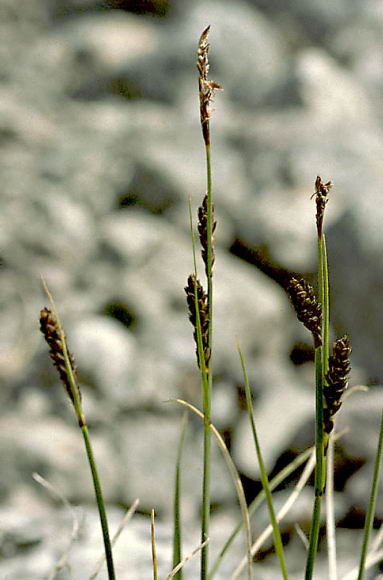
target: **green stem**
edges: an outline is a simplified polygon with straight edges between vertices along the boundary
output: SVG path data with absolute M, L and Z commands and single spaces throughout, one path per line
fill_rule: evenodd
M 316 457 L 315 480 L 314 486 L 315 488 L 315 496 L 312 519 L 308 554 L 307 559 L 305 576 L 305 580 L 311 580 L 313 575 L 314 566 L 318 543 L 320 525 L 321 501 L 323 493 L 324 467 L 324 452 L 323 429 L 323 388 L 322 371 L 323 367 L 322 358 L 322 346 L 315 348 L 316 391 Z
M 327 254 L 324 233 L 318 237 L 317 243 L 318 255 L 318 279 L 320 302 L 322 306 L 322 345 L 315 349 L 316 415 L 316 432 L 315 436 L 316 456 L 315 481 L 314 485 L 315 489 L 315 495 L 308 553 L 306 565 L 305 580 L 311 580 L 313 575 L 314 565 L 317 551 L 320 526 L 321 508 L 321 502 L 325 485 L 326 472 L 325 461 L 324 416 L 323 408 L 324 404 L 323 392 L 325 381 L 325 374 L 328 367 L 328 345 L 329 323 L 329 290 L 328 275 Z
M 82 424 L 81 429 L 85 444 L 86 451 L 91 472 L 99 514 L 102 530 L 109 580 L 115 580 L 115 576 L 112 553 L 111 544 L 109 534 L 108 525 L 104 501 L 101 487 L 90 439 L 88 429 L 86 424 Z
M 374 518 L 380 471 L 382 462 L 383 448 L 383 412 L 382 412 L 379 437 L 376 455 L 375 457 L 374 470 L 370 496 L 368 511 L 366 515 L 364 530 L 364 535 L 360 559 L 358 576 L 358 580 L 363 580 L 365 576 L 365 566 L 367 555 L 370 535 Z
M 112 552 L 107 519 L 104 501 L 96 464 L 92 448 L 85 416 L 83 412 L 80 393 L 75 377 L 67 347 L 65 335 L 61 323 L 53 297 L 43 279 L 43 285 L 49 299 L 52 309 L 57 322 L 62 341 L 64 360 L 65 367 L 72 396 L 71 399 L 73 403 L 75 414 L 84 439 L 87 456 L 91 472 L 99 514 L 104 544 L 109 580 L 115 580 L 115 575 Z
M 174 522 L 173 545 L 173 569 L 182 561 L 182 537 L 181 514 L 181 466 L 188 416 L 186 410 L 182 418 L 181 427 L 181 433 L 177 453 L 174 500 Z M 181 568 L 174 577 L 177 580 L 182 580 L 183 573 Z
M 213 321 L 213 278 L 212 274 L 213 266 L 213 205 L 212 182 L 211 155 L 210 144 L 205 143 L 206 159 L 207 183 L 207 277 L 208 311 L 209 326 L 208 337 L 208 346 L 210 354 L 210 358 L 207 373 L 207 381 L 202 382 L 203 395 L 204 431 L 203 458 L 202 512 L 201 535 L 201 543 L 205 542 L 208 538 L 209 534 L 210 512 L 210 491 L 211 469 L 211 433 L 210 429 L 211 417 L 212 370 L 211 358 L 212 354 Z M 208 544 L 201 550 L 201 580 L 206 580 L 208 573 L 208 565 L 209 547 Z
M 324 232 L 322 235 L 320 242 L 321 270 L 322 268 L 322 284 L 320 281 L 320 285 L 323 289 L 323 296 L 321 296 L 322 303 L 323 317 L 323 372 L 324 376 L 328 371 L 329 343 L 329 285 L 328 266 L 326 242 Z
M 242 483 L 236 467 L 227 448 L 222 436 L 212 423 L 210 423 L 210 430 L 216 439 L 232 478 L 234 486 L 236 490 L 242 514 L 243 522 L 245 529 L 246 545 L 248 568 L 249 571 L 248 576 L 249 580 L 251 579 L 251 568 L 252 562 L 251 551 L 252 541 L 249 515 Z M 178 399 L 173 400 L 189 409 L 203 420 L 204 414 L 191 404 L 183 400 Z

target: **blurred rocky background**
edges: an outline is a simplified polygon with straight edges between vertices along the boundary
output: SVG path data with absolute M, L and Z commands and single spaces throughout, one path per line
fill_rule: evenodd
M 313 187 L 317 175 L 334 181 L 326 216 L 331 281 L 332 327 L 335 337 L 349 331 L 353 345 L 351 384 L 368 384 L 372 389 L 352 395 L 340 414 L 339 427 L 350 429 L 337 445 L 336 492 L 340 572 L 352 569 L 366 506 L 383 396 L 383 310 L 381 304 L 383 285 L 383 129 L 383 3 L 379 0 L 289 0 L 189 0 L 0 0 L 0 344 L 0 459 L 0 577 L 9 580 L 46 579 L 71 540 L 71 513 L 31 477 L 37 471 L 83 513 L 80 538 L 69 553 L 71 568 L 61 571 L 58 579 L 87 579 L 102 550 L 89 473 L 74 416 L 48 357 L 38 323 L 39 311 L 47 302 L 39 283 L 42 274 L 56 299 L 71 349 L 75 352 L 86 409 L 110 512 L 112 531 L 137 496 L 141 504 L 116 548 L 117 573 L 120 579 L 138 580 L 150 578 L 149 511 L 156 508 L 160 575 L 170 571 L 171 517 L 175 454 L 182 411 L 167 400 L 179 396 L 199 405 L 199 380 L 183 288 L 193 268 L 188 217 L 188 198 L 195 214 L 205 191 L 204 153 L 199 123 L 195 51 L 201 30 L 211 24 L 211 77 L 226 89 L 217 95 L 212 123 L 215 206 L 217 216 L 214 422 L 224 435 L 243 478 L 249 501 L 260 489 L 259 474 L 243 402 L 242 377 L 235 344 L 239 340 L 246 357 L 264 455 L 272 475 L 312 442 L 314 403 L 311 337 L 297 322 L 283 288 L 286 278 L 296 271 L 315 281 L 316 256 Z M 201 424 L 191 416 L 187 438 L 183 500 L 186 550 L 198 545 L 201 465 Z M 240 516 L 230 480 L 218 452 L 214 456 L 212 550 L 215 554 Z M 307 533 L 313 492 L 308 488 L 282 526 L 292 578 L 302 578 L 303 547 L 294 527 L 296 521 Z M 265 544 L 257 578 L 276 578 L 277 563 Z M 217 577 L 227 579 L 244 551 L 241 540 Z M 327 578 L 324 542 L 316 578 Z M 197 561 L 185 567 L 185 578 L 197 578 Z M 268 517 L 264 513 L 254 525 L 254 534 L 259 534 Z M 275 495 L 282 503 L 297 478 Z M 383 520 L 383 507 L 378 503 L 376 526 Z

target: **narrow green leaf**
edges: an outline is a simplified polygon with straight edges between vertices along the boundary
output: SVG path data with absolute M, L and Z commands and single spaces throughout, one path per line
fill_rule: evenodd
M 180 436 L 177 453 L 176 467 L 175 482 L 174 503 L 173 545 L 173 569 L 182 561 L 182 531 L 181 508 L 181 475 L 182 471 L 181 466 L 186 431 L 188 416 L 186 410 L 182 418 Z M 182 580 L 182 568 L 173 576 L 177 580 Z
M 275 547 L 279 562 L 279 564 L 284 580 L 287 580 L 288 577 L 285 563 L 283 545 L 279 528 L 274 509 L 269 482 L 262 455 L 260 444 L 257 434 L 253 410 L 251 391 L 248 379 L 244 357 L 239 345 L 237 347 L 241 362 L 243 372 L 247 409 L 251 425 L 256 452 L 260 469 L 262 486 L 265 493 L 266 501 L 273 530 Z

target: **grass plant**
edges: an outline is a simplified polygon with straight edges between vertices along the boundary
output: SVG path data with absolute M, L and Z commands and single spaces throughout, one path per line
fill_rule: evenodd
M 214 95 L 214 91 L 221 88 L 217 83 L 208 79 L 209 66 L 208 59 L 209 44 L 208 37 L 210 25 L 201 33 L 197 54 L 197 63 L 199 87 L 200 113 L 200 120 L 205 148 L 206 162 L 207 192 L 199 212 L 199 231 L 202 250 L 202 257 L 205 264 L 205 270 L 207 282 L 207 321 L 206 342 L 204 346 L 205 366 L 199 357 L 201 372 L 206 377 L 202 379 L 202 394 L 204 418 L 203 482 L 202 491 L 202 509 L 201 542 L 203 543 L 208 539 L 209 533 L 210 509 L 211 451 L 210 430 L 212 386 L 213 376 L 212 357 L 213 339 L 213 270 L 214 258 L 213 235 L 215 229 L 213 199 L 211 148 L 210 119 L 210 106 Z M 201 550 L 201 580 L 206 580 L 208 572 L 208 544 Z
M 80 388 L 76 379 L 76 370 L 73 357 L 68 350 L 66 339 L 57 311 L 53 298 L 45 282 L 43 281 L 44 288 L 49 299 L 51 310 L 45 308 L 41 311 L 40 318 L 40 328 L 50 348 L 50 356 L 58 372 L 67 394 L 71 401 L 84 442 L 88 461 L 92 477 L 99 514 L 104 544 L 109 580 L 115 580 L 115 572 L 107 517 L 103 495 L 97 466 L 92 446 L 88 428 L 82 405 Z
M 241 479 L 222 436 L 212 422 L 213 358 L 213 298 L 214 234 L 216 227 L 213 198 L 210 119 L 214 92 L 222 87 L 208 78 L 209 26 L 199 38 L 197 57 L 199 91 L 200 119 L 206 159 L 206 193 L 198 210 L 198 230 L 205 280 L 202 284 L 197 269 L 196 246 L 191 205 L 189 209 L 194 271 L 188 278 L 185 289 L 190 322 L 193 327 L 197 364 L 200 375 L 202 411 L 188 401 L 176 399 L 177 403 L 198 416 L 203 421 L 203 462 L 201 504 L 201 537 L 199 545 L 184 558 L 182 546 L 184 523 L 181 518 L 183 458 L 187 416 L 187 412 L 183 415 L 176 462 L 174 494 L 173 553 L 172 571 L 166 577 L 182 580 L 184 565 L 200 551 L 200 580 L 211 580 L 216 576 L 224 559 L 240 531 L 244 531 L 245 543 L 244 556 L 233 571 L 232 579 L 239 578 L 244 569 L 249 580 L 253 577 L 254 557 L 270 534 L 274 535 L 274 546 L 278 559 L 280 577 L 287 580 L 288 575 L 279 523 L 291 508 L 314 470 L 314 499 L 304 574 L 305 580 L 312 580 L 318 548 L 321 520 L 321 504 L 327 481 L 327 506 L 326 513 L 328 542 L 329 580 L 337 580 L 337 563 L 333 490 L 334 444 L 339 435 L 334 430 L 335 416 L 342 404 L 350 370 L 351 345 L 347 336 L 338 338 L 329 352 L 330 315 L 329 280 L 326 242 L 324 230 L 324 216 L 333 182 L 324 183 L 318 175 L 315 182 L 316 223 L 318 274 L 318 298 L 310 284 L 298 276 L 292 276 L 286 288 L 298 318 L 311 333 L 315 357 L 315 436 L 315 446 L 302 453 L 270 480 L 266 471 L 255 422 L 250 388 L 243 354 L 238 346 L 243 373 L 247 407 L 263 489 L 248 507 Z M 66 339 L 52 296 L 45 284 L 51 307 L 41 310 L 40 325 L 50 350 L 50 355 L 74 409 L 76 418 L 82 433 L 93 482 L 101 525 L 109 580 L 115 580 L 115 573 L 105 505 L 84 411 L 73 357 L 68 350 Z M 221 450 L 237 493 L 242 519 L 228 535 L 213 564 L 209 560 L 211 461 L 212 435 Z M 383 530 L 369 551 L 370 537 L 375 511 L 383 452 L 383 413 L 380 430 L 359 563 L 358 580 L 364 580 L 366 568 L 383 556 L 380 546 L 383 539 Z M 294 489 L 277 513 L 274 507 L 272 491 L 305 462 L 307 462 Z M 268 508 L 270 523 L 253 544 L 250 521 L 264 500 Z M 155 536 L 155 509 L 151 513 L 151 539 L 153 579 L 159 578 Z M 138 503 L 137 499 L 127 516 L 131 517 Z M 102 561 L 91 577 L 96 578 Z M 123 523 L 115 537 L 122 532 Z

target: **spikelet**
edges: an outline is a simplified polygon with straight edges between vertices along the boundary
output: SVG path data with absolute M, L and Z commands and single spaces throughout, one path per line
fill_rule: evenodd
M 312 197 L 315 196 L 316 206 L 316 221 L 318 236 L 319 238 L 322 237 L 323 224 L 324 214 L 325 208 L 328 201 L 328 196 L 329 191 L 333 186 L 333 182 L 329 181 L 324 184 L 320 176 L 317 176 L 315 183 L 315 191 Z
M 210 358 L 210 349 L 208 345 L 209 320 L 208 315 L 208 311 L 207 296 L 201 284 L 194 274 L 188 276 L 187 285 L 185 288 L 189 313 L 189 319 L 194 329 L 194 334 L 193 334 L 196 345 L 197 360 L 200 367 L 201 368 L 198 352 L 197 312 L 196 308 L 195 291 L 197 295 L 199 316 L 201 325 L 202 343 L 204 355 L 205 368 L 208 369 L 208 365 Z
M 216 82 L 208 80 L 209 65 L 208 60 L 208 54 L 209 48 L 208 37 L 210 26 L 208 26 L 202 33 L 200 37 L 197 53 L 197 67 L 199 74 L 199 87 L 200 109 L 200 116 L 204 140 L 206 145 L 210 145 L 210 138 L 209 121 L 211 113 L 210 106 L 214 97 L 215 90 L 222 90 L 222 87 Z
M 198 210 L 198 229 L 200 240 L 202 250 L 201 251 L 202 258 L 205 265 L 206 274 L 208 277 L 208 194 L 205 194 L 202 204 Z M 214 206 L 212 206 L 212 235 L 214 234 L 216 227 L 217 223 L 214 219 Z M 212 248 L 211 266 L 212 268 L 215 260 L 214 249 L 214 239 L 212 239 Z
M 348 385 L 348 376 L 351 370 L 350 363 L 351 346 L 349 338 L 346 335 L 334 342 L 332 355 L 329 358 L 329 369 L 325 377 L 326 381 L 324 388 L 324 397 L 326 405 L 324 412 L 324 426 L 325 432 L 329 434 L 333 427 L 333 417 L 339 409 L 341 405 L 341 398 Z
M 315 349 L 316 348 L 322 345 L 321 331 L 321 319 L 322 315 L 321 311 L 321 307 L 316 298 L 312 286 L 306 282 L 303 278 L 299 278 L 293 277 L 289 282 L 287 289 L 298 318 L 313 335 Z
M 61 380 L 65 387 L 66 391 L 72 402 L 75 406 L 74 395 L 70 380 L 68 376 L 68 371 L 65 364 L 64 347 L 64 340 L 66 345 L 66 341 L 65 336 L 59 325 L 57 320 L 52 311 L 45 307 L 40 314 L 40 328 L 50 349 L 49 353 L 54 365 L 57 369 Z M 73 355 L 69 353 L 68 349 L 66 348 L 68 356 L 73 373 L 73 376 L 76 377 L 76 368 Z M 81 394 L 77 384 L 76 383 L 77 392 L 80 400 L 81 398 Z

